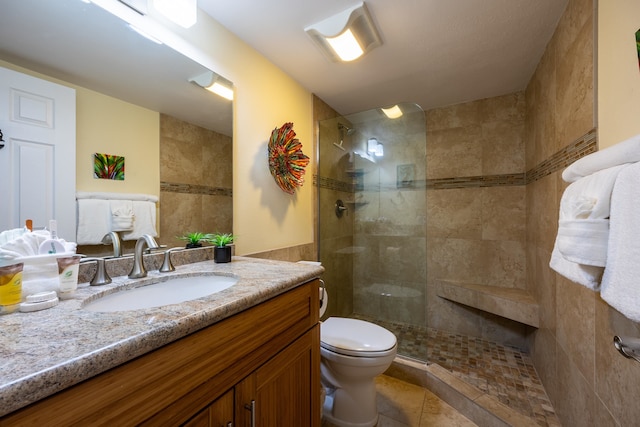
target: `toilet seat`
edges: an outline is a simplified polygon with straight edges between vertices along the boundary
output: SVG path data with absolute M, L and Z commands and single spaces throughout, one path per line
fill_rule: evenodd
M 375 324 L 357 319 L 335 317 L 331 317 L 322 322 L 321 329 L 321 347 L 329 351 L 343 355 L 361 357 L 383 357 L 395 353 L 397 341 L 395 335 L 386 329 Z

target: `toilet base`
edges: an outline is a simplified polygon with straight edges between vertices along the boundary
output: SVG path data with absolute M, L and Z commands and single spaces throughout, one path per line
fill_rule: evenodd
M 371 420 L 364 422 L 360 422 L 356 423 L 343 420 L 344 419 L 339 419 L 333 416 L 334 396 L 335 390 L 327 389 L 323 407 L 323 418 L 334 425 L 338 427 L 373 427 L 377 425 L 378 419 L 378 414 L 376 411 L 374 416 Z

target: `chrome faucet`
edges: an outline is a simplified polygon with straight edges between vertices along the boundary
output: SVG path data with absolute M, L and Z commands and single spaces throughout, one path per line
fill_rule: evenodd
M 121 240 L 119 235 L 116 231 L 111 231 L 105 235 L 102 239 L 102 243 L 106 245 L 111 244 L 113 245 L 113 257 L 117 258 L 122 256 L 121 244 Z
M 128 277 L 132 279 L 147 277 L 147 272 L 144 265 L 143 255 L 145 246 L 149 249 L 155 249 L 159 248 L 158 244 L 152 236 L 147 234 L 145 234 L 138 238 L 135 245 L 134 256 L 134 262 L 133 267 Z

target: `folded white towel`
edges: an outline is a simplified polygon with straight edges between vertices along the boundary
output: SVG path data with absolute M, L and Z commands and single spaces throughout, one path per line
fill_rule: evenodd
M 613 189 L 611 207 L 610 234 L 608 249 L 607 263 L 602 280 L 601 295 L 604 300 L 627 317 L 636 322 L 640 322 L 640 198 L 638 194 L 640 187 L 640 163 L 634 163 L 620 173 Z
M 97 199 L 77 199 L 78 213 L 78 220 L 76 242 L 81 245 L 101 244 L 103 236 L 111 231 L 111 212 L 109 200 Z
M 133 202 L 130 200 L 110 200 L 111 216 L 111 231 L 128 231 L 133 229 L 134 223 Z
M 150 202 L 157 203 L 158 201 L 158 196 L 146 194 L 132 193 L 122 193 L 100 192 L 84 192 L 80 191 L 76 193 L 76 199 L 91 199 L 114 200 L 148 201 Z
M 581 178 L 592 174 L 598 171 L 627 163 L 632 163 L 640 161 L 640 134 L 607 148 L 588 155 L 576 161 L 564 170 L 562 174 L 564 181 L 569 182 L 574 182 Z
M 625 164 L 598 171 L 571 184 L 566 188 L 561 199 L 557 235 L 550 265 L 555 271 L 573 281 L 595 290 L 599 289 L 599 280 L 602 274 L 602 268 L 596 269 L 592 267 L 604 267 L 606 263 L 609 234 L 609 222 L 611 194 L 616 179 L 622 170 L 629 166 Z
M 603 267 L 606 265 L 608 241 L 609 237 L 609 219 L 579 219 L 577 220 L 560 220 L 558 230 L 556 241 L 556 246 L 561 255 L 568 261 L 583 265 Z
M 21 227 L 23 228 L 19 228 L 7 230 L 0 232 L 0 246 L 17 238 L 29 231 L 26 227 Z
M 132 203 L 134 216 L 133 227 L 133 231 L 122 233 L 122 240 L 136 240 L 144 234 L 148 234 L 154 237 L 157 237 L 156 224 L 156 204 L 148 201 L 133 201 Z
M 48 230 L 37 230 L 32 232 L 27 231 L 15 239 L 6 242 L 0 245 L 0 265 L 6 265 L 25 258 L 36 258 L 40 257 L 39 250 L 41 244 L 52 237 Z M 58 239 L 65 249 L 65 253 L 71 252 L 75 253 L 76 249 L 76 243 L 72 242 L 67 242 L 62 239 Z
M 568 260 L 561 255 L 557 247 L 554 247 L 549 264 L 551 268 L 563 276 L 572 281 L 582 285 L 590 289 L 595 290 L 599 289 L 604 268 L 588 265 L 579 264 Z

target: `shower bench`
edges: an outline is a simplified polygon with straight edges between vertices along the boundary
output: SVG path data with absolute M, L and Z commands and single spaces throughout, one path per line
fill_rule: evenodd
M 445 299 L 472 307 L 506 318 L 537 328 L 539 327 L 539 306 L 533 296 L 523 289 L 509 288 L 449 281 L 439 281 L 437 289 L 437 295 Z

